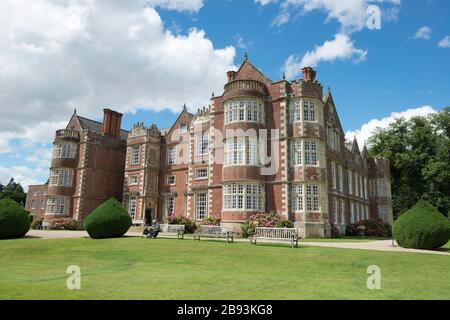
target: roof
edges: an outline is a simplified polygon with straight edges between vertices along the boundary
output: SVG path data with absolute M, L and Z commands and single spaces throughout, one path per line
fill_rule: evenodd
M 83 130 L 89 130 L 94 132 L 101 133 L 102 131 L 103 123 L 93 120 L 89 119 L 76 115 L 77 118 Z M 129 132 L 121 129 L 121 133 L 120 135 L 123 140 L 126 140 Z

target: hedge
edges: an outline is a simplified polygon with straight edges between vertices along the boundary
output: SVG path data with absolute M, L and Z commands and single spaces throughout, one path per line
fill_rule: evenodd
M 0 239 L 18 238 L 22 237 L 29 231 L 30 227 L 30 218 L 28 212 L 23 209 L 18 203 L 13 200 L 9 198 L 5 198 L 0 201 Z

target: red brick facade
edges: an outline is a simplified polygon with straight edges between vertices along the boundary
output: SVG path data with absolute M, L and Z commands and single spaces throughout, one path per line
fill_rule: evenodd
M 136 224 L 147 224 L 156 218 L 162 221 L 175 214 L 199 220 L 212 216 L 220 217 L 223 224 L 233 225 L 240 231 L 239 224 L 254 213 L 274 211 L 293 221 L 303 237 L 329 237 L 332 223 L 342 232 L 349 223 L 365 219 L 381 218 L 392 224 L 392 204 L 390 190 L 389 163 L 384 159 L 373 159 L 368 156 L 366 146 L 361 153 L 357 141 L 347 145 L 331 93 L 324 95 L 322 85 L 316 79 L 316 72 L 311 68 L 303 68 L 303 79 L 290 82 L 284 80 L 273 82 L 266 77 L 246 59 L 238 71 L 227 72 L 228 81 L 221 96 L 213 96 L 209 106 L 201 109 L 194 115 L 184 109 L 170 129 L 158 129 L 156 125 L 146 128 L 143 123 L 137 123 L 129 133 L 120 130 L 121 114 L 107 109 L 102 124 L 74 115 L 65 130 L 57 131 L 45 215 L 46 221 L 59 216 L 69 216 L 81 221 L 102 202 L 112 196 L 121 199 Z M 63 209 L 55 210 L 55 197 L 68 200 Z M 60 149 L 65 143 L 71 146 Z

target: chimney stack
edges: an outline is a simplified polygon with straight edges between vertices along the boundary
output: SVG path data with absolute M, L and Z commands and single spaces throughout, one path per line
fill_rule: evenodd
M 303 74 L 303 80 L 306 81 L 315 81 L 316 77 L 316 72 L 313 68 L 309 67 L 303 67 L 301 70 Z
M 102 131 L 103 134 L 106 135 L 117 138 L 120 138 L 121 122 L 123 114 L 117 112 L 109 109 L 104 109 L 104 115 Z
M 228 82 L 230 82 L 234 80 L 236 76 L 237 72 L 235 71 L 228 71 L 227 74 Z

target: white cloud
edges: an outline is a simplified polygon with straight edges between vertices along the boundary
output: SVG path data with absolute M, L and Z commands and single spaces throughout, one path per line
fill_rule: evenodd
M 268 4 L 271 3 L 275 3 L 279 1 L 277 0 L 255 0 L 255 3 L 259 4 L 263 6 Z
M 192 108 L 208 104 L 211 91 L 220 92 L 226 79 L 226 71 L 234 68 L 235 50 L 232 46 L 216 49 L 203 30 L 192 29 L 184 34 L 175 34 L 168 31 L 154 6 L 171 10 L 197 12 L 203 4 L 203 0 L 163 0 L 145 1 L 147 8 L 142 5 L 143 1 L 39 0 L 30 1 L 20 0 L 2 0 L 0 4 L 0 67 L 0 134 L 2 138 L 0 152 L 11 151 L 10 140 L 14 138 L 25 139 L 31 142 L 50 142 L 55 130 L 64 126 L 75 107 L 81 115 L 89 117 L 101 117 L 102 108 L 106 106 L 122 112 L 133 111 L 137 108 L 157 110 L 168 108 L 173 110 L 180 109 L 185 102 Z
M 0 181 L 4 186 L 8 183 L 11 178 L 14 178 L 16 182 L 19 182 L 25 190 L 26 193 L 29 185 L 43 184 L 46 181 L 42 181 L 41 178 L 43 176 L 48 175 L 48 169 L 43 167 L 33 167 L 33 168 L 25 166 L 16 166 L 8 167 L 0 166 Z
M 443 38 L 438 44 L 439 47 L 444 48 L 450 48 L 450 36 L 447 36 Z
M 429 40 L 431 37 L 432 32 L 431 28 L 427 26 L 422 26 L 424 27 L 419 28 L 414 37 L 416 39 L 420 39 Z
M 401 0 L 282 0 L 280 6 L 280 12 L 273 22 L 274 26 L 280 26 L 287 23 L 298 10 L 302 15 L 314 11 L 322 11 L 326 13 L 327 17 L 326 21 L 334 20 L 338 21 L 341 26 L 341 32 L 348 33 L 359 31 L 366 27 L 366 21 L 368 17 L 368 9 L 370 5 L 379 5 L 383 4 L 384 8 L 382 18 L 387 21 L 395 20 L 398 14 L 398 10 L 394 10 L 401 2 Z M 273 1 L 260 0 L 259 3 L 263 5 Z
M 336 34 L 334 40 L 324 42 L 324 44 L 320 46 L 316 46 L 314 50 L 306 53 L 300 61 L 299 57 L 292 55 L 285 62 L 283 69 L 288 79 L 294 78 L 299 72 L 300 68 L 308 66 L 315 67 L 322 61 L 329 62 L 340 60 L 352 59 L 356 63 L 363 61 L 367 55 L 367 51 L 355 47 L 353 41 L 351 41 L 350 37 L 344 34 Z
M 361 128 L 354 131 L 348 131 L 346 134 L 346 139 L 350 141 L 356 136 L 359 146 L 362 147 L 375 132 L 379 128 L 386 128 L 397 119 L 402 118 L 408 120 L 416 116 L 426 116 L 433 113 L 438 112 L 430 106 L 424 106 L 417 108 L 409 109 L 405 111 L 401 112 L 393 112 L 389 116 L 382 119 L 374 119 L 362 125 Z

